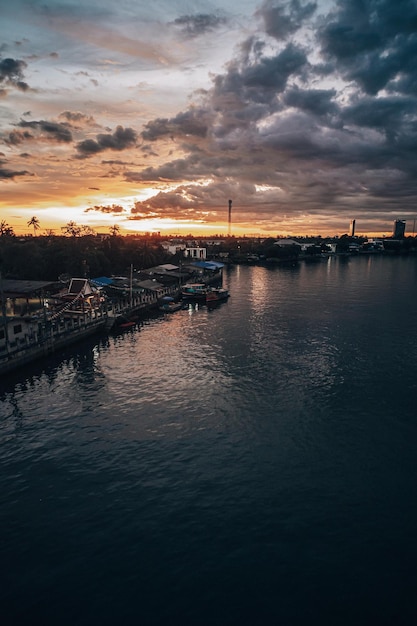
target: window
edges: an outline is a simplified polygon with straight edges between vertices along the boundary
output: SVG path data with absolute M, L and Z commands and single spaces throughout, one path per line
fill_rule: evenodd
M 17 334 L 22 332 L 22 325 L 20 324 L 13 326 L 13 330 L 14 334 Z

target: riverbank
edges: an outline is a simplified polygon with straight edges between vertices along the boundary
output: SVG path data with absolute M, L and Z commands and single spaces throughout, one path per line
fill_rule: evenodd
M 56 352 L 97 333 L 105 333 L 131 319 L 142 317 L 157 309 L 161 294 L 140 294 L 110 303 L 106 301 L 96 308 L 89 310 L 77 310 L 69 308 L 58 315 L 46 316 L 41 319 L 36 316 L 14 317 L 7 318 L 5 326 L 6 330 L 2 329 L 3 339 L 0 345 L 0 375 L 5 375 L 35 360 L 47 357 Z M 177 296 L 179 292 L 178 288 L 168 288 L 163 290 L 163 295 Z
M 223 263 L 196 263 L 190 267 L 160 266 L 148 270 L 141 279 L 133 279 L 132 272 L 130 278 L 70 279 L 68 287 L 47 295 L 47 289 L 53 290 L 53 283 L 30 281 L 0 281 L 2 309 L 0 324 L 0 375 L 6 374 L 34 360 L 45 357 L 93 334 L 100 332 L 108 332 L 115 328 L 131 324 L 158 309 L 162 298 L 169 296 L 175 300 L 179 299 L 182 284 L 192 277 L 208 284 L 221 283 Z M 37 310 L 31 310 L 29 302 L 36 293 Z

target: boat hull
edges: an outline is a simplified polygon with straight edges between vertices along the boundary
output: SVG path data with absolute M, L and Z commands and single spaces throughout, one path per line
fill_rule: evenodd
M 182 291 L 182 299 L 188 301 L 192 301 L 209 304 L 215 303 L 226 300 L 230 295 L 228 290 L 220 287 L 211 287 L 204 285 L 193 286 L 185 287 Z

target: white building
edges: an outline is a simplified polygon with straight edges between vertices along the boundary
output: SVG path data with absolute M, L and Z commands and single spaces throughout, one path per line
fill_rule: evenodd
M 187 247 L 184 251 L 184 256 L 185 258 L 194 259 L 205 260 L 207 255 L 207 250 L 206 248 L 194 247 Z

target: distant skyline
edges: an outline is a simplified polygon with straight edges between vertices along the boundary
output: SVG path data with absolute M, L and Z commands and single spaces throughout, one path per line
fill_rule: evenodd
M 417 210 L 417 4 L 415 0 L 358 0 L 276 1 L 232 0 L 226 3 L 177 0 L 136 1 L 82 0 L 16 0 L 1 5 L 0 33 L 0 219 L 10 224 L 18 235 L 34 232 L 28 221 L 35 215 L 40 222 L 39 234 L 52 228 L 57 235 L 70 220 L 102 232 L 117 224 L 122 234 L 158 231 L 163 234 L 228 234 L 229 199 L 232 199 L 231 235 L 334 235 L 347 233 L 354 219 L 356 234 L 391 235 L 395 219 L 406 220 L 406 236 L 413 233 Z

